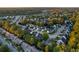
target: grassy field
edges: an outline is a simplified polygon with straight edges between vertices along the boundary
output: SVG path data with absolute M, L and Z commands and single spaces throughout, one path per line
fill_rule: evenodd
M 41 13 L 42 11 L 41 10 L 45 9 L 43 8 L 0 8 L 0 14 L 1 16 L 12 15 L 23 15 L 32 14 Z
M 56 12 L 62 10 L 63 11 L 64 10 L 68 10 L 73 11 L 75 9 L 79 9 L 77 8 L 50 8 L 46 7 L 48 8 L 43 7 L 41 8 L 42 7 L 37 8 L 39 7 L 33 8 L 35 7 L 31 8 L 33 7 L 27 7 L 23 8 L 25 7 L 19 7 L 21 8 L 18 7 L 16 8 L 0 8 L 0 14 L 1 16 L 12 15 L 24 15 L 31 14 L 42 13 L 42 10 L 49 10 L 53 12 L 53 11 Z

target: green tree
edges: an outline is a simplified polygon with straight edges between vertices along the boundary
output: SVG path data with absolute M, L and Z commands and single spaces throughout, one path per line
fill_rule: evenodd
M 26 19 L 24 19 L 20 21 L 19 24 L 24 25 L 26 25 L 29 21 Z
M 44 40 L 47 40 L 49 37 L 48 33 L 46 32 L 42 32 L 42 36 Z
M 49 46 L 47 44 L 45 47 L 45 52 L 49 52 Z
M 38 48 L 42 49 L 42 42 L 38 41 L 37 46 Z
M 5 45 L 1 45 L 0 48 L 0 52 L 10 52 L 9 48 L 6 46 Z

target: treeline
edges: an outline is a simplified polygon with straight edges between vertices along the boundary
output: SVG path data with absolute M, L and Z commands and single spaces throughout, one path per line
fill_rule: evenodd
M 74 24 L 71 32 L 69 35 L 68 42 L 66 45 L 60 44 L 62 45 L 57 45 L 56 48 L 60 50 L 59 51 L 72 52 L 79 52 L 79 12 L 77 10 L 76 14 L 73 15 L 70 19 L 73 23 Z
M 71 31 L 70 36 L 68 44 L 70 48 L 70 51 L 77 51 L 75 52 L 79 51 L 79 14 L 77 14 L 77 15 L 74 21 L 75 21 L 75 23 L 73 27 L 72 32 Z M 77 11 L 77 13 L 78 13 L 78 12 Z
M 14 15 L 26 15 L 29 14 L 27 15 L 32 14 L 36 14 L 41 13 L 41 10 L 43 9 L 33 8 L 0 8 L 0 15 L 3 16 L 11 15 L 9 16 Z
M 34 20 L 34 18 L 32 17 L 30 19 L 28 18 L 27 19 L 26 18 L 21 20 L 21 21 L 18 23 L 22 25 L 26 25 L 26 24 L 33 24 L 33 25 L 37 25 L 37 26 L 50 26 L 55 24 L 64 24 L 64 22 L 65 20 L 64 20 L 64 17 L 60 17 L 60 18 L 50 18 L 51 17 L 47 18 L 47 20 L 46 20 L 42 17 L 42 20 L 40 20 L 40 18 L 36 18 L 37 20 Z M 32 20 L 31 20 L 32 19 Z M 38 19 L 39 19 L 39 20 Z M 45 22 L 44 22 L 45 21 Z

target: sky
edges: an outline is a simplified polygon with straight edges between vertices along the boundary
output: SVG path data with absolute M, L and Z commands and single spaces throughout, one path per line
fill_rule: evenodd
M 79 6 L 78 3 L 79 5 L 79 0 L 0 0 L 0 7 L 79 7 Z

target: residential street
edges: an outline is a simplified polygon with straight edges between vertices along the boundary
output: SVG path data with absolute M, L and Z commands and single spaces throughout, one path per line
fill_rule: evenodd
M 6 33 L 8 39 L 12 40 L 11 41 L 16 43 L 17 44 L 21 45 L 22 49 L 26 52 L 26 51 L 33 52 L 37 52 L 40 51 L 35 48 L 36 47 L 31 46 L 28 44 L 24 42 L 23 41 L 12 34 L 8 32 L 7 34 L 7 31 L 3 30 L 5 29 L 0 28 L 0 30 L 1 30 Z M 12 47 L 11 49 L 13 49 Z M 9 45 L 9 47 L 10 47 L 10 46 Z

